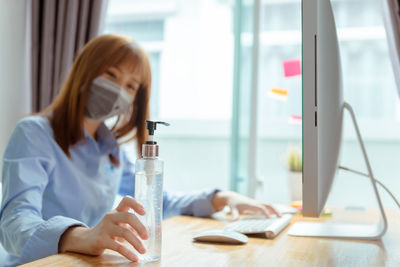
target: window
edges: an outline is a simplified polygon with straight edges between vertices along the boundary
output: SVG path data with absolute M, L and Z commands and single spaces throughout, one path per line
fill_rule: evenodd
M 391 188 L 400 188 L 400 183 L 393 174 L 400 172 L 396 162 L 400 154 L 400 137 L 399 100 L 394 80 L 383 23 L 380 2 L 372 0 L 331 0 L 338 33 L 342 65 L 344 98 L 354 108 L 361 130 L 375 175 Z M 257 173 L 264 186 L 258 193 L 258 198 L 274 202 L 284 202 L 288 200 L 288 191 L 287 170 L 285 164 L 285 157 L 288 146 L 301 146 L 301 125 L 290 123 L 290 117 L 301 113 L 301 76 L 285 77 L 283 72 L 282 61 L 292 59 L 301 59 L 301 0 L 263 0 L 261 13 L 260 52 L 258 99 Z M 343 205 L 359 204 L 364 205 L 372 205 L 377 202 L 369 196 L 373 194 L 369 181 L 350 174 L 339 172 L 330 199 L 333 203 Z M 354 132 L 353 126 L 347 113 L 345 117 L 343 145 L 341 152 L 341 164 L 362 170 L 366 169 Z M 272 88 L 285 88 L 289 93 L 285 101 L 275 97 L 271 98 L 269 92 Z M 392 203 L 389 199 L 388 204 Z
M 240 192 L 247 193 L 243 186 L 248 183 L 249 159 L 252 151 L 248 149 L 250 143 L 249 129 L 251 122 L 251 85 L 254 26 L 254 0 L 114 0 L 109 2 L 105 32 L 129 35 L 140 43 L 149 54 L 152 66 L 153 81 L 151 101 L 151 115 L 153 119 L 165 120 L 173 124 L 168 128 L 160 128 L 157 133 L 162 156 L 166 161 L 165 188 L 175 190 L 186 190 L 214 186 L 228 190 L 231 174 L 237 172 L 238 178 L 235 182 Z M 345 100 L 354 107 L 375 175 L 400 195 L 400 181 L 392 175 L 400 172 L 398 161 L 400 148 L 400 106 L 395 86 L 381 14 L 380 2 L 375 0 L 331 0 L 339 35 Z M 257 191 L 256 198 L 270 202 L 287 202 L 288 195 L 287 169 L 285 165 L 285 155 L 289 145 L 301 147 L 301 125 L 290 117 L 301 114 L 301 76 L 285 77 L 282 64 L 284 60 L 301 59 L 301 0 L 260 0 L 260 21 L 257 105 L 257 135 L 255 155 L 256 173 L 263 186 Z M 370 189 L 368 181 L 340 172 L 330 198 L 337 204 L 347 204 L 355 200 L 362 204 L 375 202 L 369 197 Z M 346 114 L 341 161 L 343 165 L 364 170 L 364 165 L 349 118 Z M 287 97 L 277 97 L 270 91 L 274 89 L 287 89 Z M 240 53 L 236 52 L 234 46 L 237 35 L 240 40 Z M 363 192 L 356 198 L 353 192 Z M 238 121 L 230 114 L 238 114 Z M 132 157 L 136 156 L 132 148 Z M 241 16 L 236 16 L 238 9 Z
M 156 134 L 160 145 L 160 156 L 166 160 L 165 188 L 175 190 L 190 190 L 214 186 L 224 189 L 228 189 L 229 175 L 230 121 L 232 105 L 232 79 L 233 62 L 232 7 L 230 1 L 216 0 L 199 1 L 195 0 L 184 1 L 170 0 L 136 0 L 132 1 L 120 0 L 109 1 L 105 29 L 105 33 L 114 33 L 128 35 L 137 41 L 149 53 L 152 69 L 151 118 L 171 122 L 171 127 L 159 127 Z M 133 147 L 131 157 L 136 158 Z

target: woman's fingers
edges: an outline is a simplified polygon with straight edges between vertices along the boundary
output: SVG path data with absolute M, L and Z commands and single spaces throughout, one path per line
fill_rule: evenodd
M 270 218 L 272 214 L 266 207 L 262 205 L 260 208 L 261 209 L 261 213 L 267 218 Z
M 232 218 L 233 221 L 237 221 L 239 218 L 239 213 L 240 213 L 237 207 L 233 206 L 229 207 L 231 208 Z
M 138 256 L 133 253 L 134 252 L 130 250 L 121 244 L 114 240 L 110 238 L 107 243 L 107 248 L 117 252 L 126 258 L 134 262 L 138 262 Z
M 116 209 L 117 211 L 122 212 L 128 212 L 130 208 L 131 209 L 132 209 L 136 212 L 141 215 L 145 215 L 145 213 L 146 213 L 144 208 L 138 201 L 133 198 L 129 196 L 125 196 L 121 201 Z
M 125 223 L 130 225 L 139 234 L 142 239 L 146 240 L 148 237 L 147 229 L 146 228 L 143 224 L 137 217 L 137 216 L 131 213 L 127 212 L 114 212 L 116 213 L 111 213 L 110 219 L 115 223 L 113 224 Z
M 270 218 L 273 214 L 277 214 L 272 211 L 273 210 L 268 209 L 265 205 L 255 204 L 252 205 L 248 204 L 244 204 L 246 205 L 242 205 L 234 206 L 234 207 L 238 212 L 239 213 L 243 213 L 247 211 L 252 213 L 256 213 L 261 214 L 267 218 Z M 238 214 L 237 217 L 239 217 Z
M 270 206 L 266 204 L 262 204 L 262 205 L 258 207 L 260 211 L 265 217 L 269 218 L 273 215 L 276 215 L 277 217 L 281 217 L 281 214 L 271 206 Z
M 266 209 L 271 213 L 269 214 L 274 214 L 278 216 L 279 217 L 283 216 L 276 210 L 276 209 L 269 205 L 265 204 L 263 204 Z
M 118 225 L 113 225 L 110 230 L 110 234 L 113 236 L 121 237 L 130 243 L 139 253 L 144 254 L 146 251 L 141 241 L 129 230 L 123 227 L 117 226 Z

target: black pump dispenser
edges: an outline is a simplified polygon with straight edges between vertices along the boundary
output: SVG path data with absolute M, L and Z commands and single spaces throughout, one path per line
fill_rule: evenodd
M 146 120 L 146 127 L 149 132 L 149 135 L 154 135 L 154 132 L 157 128 L 157 124 L 161 124 L 167 126 L 171 125 L 170 124 L 165 122 L 158 121 L 154 121 Z
M 146 120 L 146 130 L 147 128 L 149 134 L 148 139 L 143 145 L 142 148 L 142 156 L 145 157 L 158 157 L 158 147 L 157 142 L 153 140 L 154 136 L 154 132 L 157 128 L 157 124 L 161 124 L 167 126 L 171 125 L 170 124 L 165 122 L 159 121 L 154 121 Z

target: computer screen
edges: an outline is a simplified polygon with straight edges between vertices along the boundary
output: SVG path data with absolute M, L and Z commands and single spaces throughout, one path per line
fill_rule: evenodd
M 337 34 L 333 13 L 330 0 L 302 0 L 302 7 L 302 110 L 303 115 L 302 130 L 303 174 L 303 216 L 318 217 L 323 209 L 329 194 L 332 183 L 337 170 L 339 152 L 342 134 L 342 111 L 343 103 L 341 67 Z

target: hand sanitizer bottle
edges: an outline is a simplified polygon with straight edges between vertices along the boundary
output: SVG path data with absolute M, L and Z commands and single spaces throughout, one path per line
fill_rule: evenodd
M 163 122 L 155 122 L 146 120 L 146 127 L 149 133 L 148 141 L 145 142 L 142 147 L 142 157 L 136 160 L 135 169 L 135 199 L 144 206 L 146 213 L 144 216 L 137 215 L 147 229 L 149 236 L 148 240 L 142 240 L 147 253 L 138 256 L 142 262 L 150 262 L 160 260 L 161 256 L 161 250 L 162 234 L 161 230 L 162 222 L 163 198 L 163 174 L 164 162 L 159 157 L 159 147 L 154 140 L 154 132 L 158 123 L 168 126 L 170 124 Z

